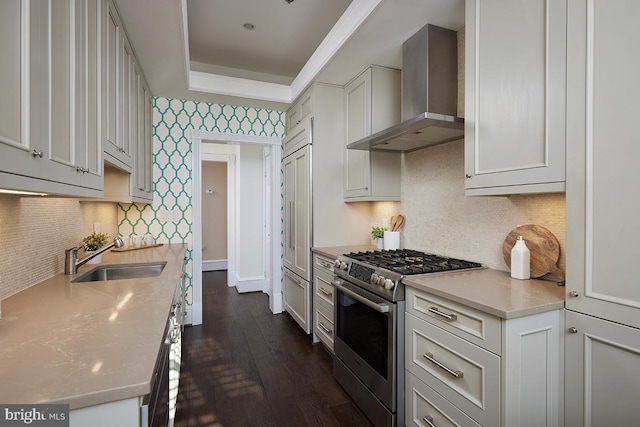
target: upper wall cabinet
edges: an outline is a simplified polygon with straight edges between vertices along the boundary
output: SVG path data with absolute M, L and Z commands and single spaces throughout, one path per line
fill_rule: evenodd
M 151 94 L 142 71 L 113 0 L 106 0 L 104 4 L 105 66 L 104 90 L 105 106 L 104 158 L 108 165 L 105 172 L 104 201 L 122 201 L 146 203 L 153 201 L 152 151 L 152 107 Z
M 106 129 L 104 149 L 105 155 L 105 160 L 128 172 L 132 171 L 134 161 L 129 130 L 129 109 L 130 101 L 129 97 L 133 57 L 132 51 L 121 23 L 119 15 L 112 0 L 106 0 L 104 17 L 105 35 L 105 87 Z
M 0 99 L 0 187 L 5 188 L 76 196 L 97 197 L 102 196 L 101 109 L 101 83 L 100 72 L 102 64 L 101 33 L 101 9 L 94 0 L 75 1 L 35 2 L 15 0 L 0 1 L 0 26 L 2 33 L 0 40 L 0 54 L 3 59 L 0 69 L 0 91 L 2 95 Z
M 350 81 L 344 88 L 346 135 L 345 146 L 349 144 L 400 122 L 401 104 L 401 94 L 400 71 L 386 68 L 371 66 L 364 70 Z M 344 198 L 345 202 L 368 201 L 400 201 L 400 154 L 377 151 L 349 150 L 345 148 L 345 181 Z
M 565 191 L 566 27 L 566 0 L 552 1 L 466 0 L 465 79 L 465 186 L 467 195 L 491 195 Z
M 313 110 L 311 90 L 306 90 L 286 112 L 286 128 L 287 134 L 294 127 L 299 124 L 308 117 L 312 116 Z

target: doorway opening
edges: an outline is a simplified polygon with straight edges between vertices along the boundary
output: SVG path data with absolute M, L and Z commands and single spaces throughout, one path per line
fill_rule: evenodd
M 191 137 L 192 144 L 193 180 L 192 256 L 193 268 L 192 324 L 197 325 L 202 323 L 203 219 L 203 202 L 211 196 L 215 198 L 217 188 L 208 188 L 208 183 L 203 180 L 203 166 L 210 162 L 224 162 L 227 166 L 227 250 L 226 265 L 229 286 L 235 286 L 239 292 L 260 291 L 268 294 L 270 311 L 276 314 L 282 312 L 282 292 L 281 249 L 280 240 L 274 237 L 281 235 L 280 211 L 280 181 L 281 138 L 208 132 L 193 130 Z M 224 264 L 222 258 L 210 260 L 204 268 L 222 268 Z M 226 146 L 226 152 L 211 154 L 211 146 Z M 204 245 L 206 255 L 208 247 Z M 249 187 L 254 193 L 247 191 Z

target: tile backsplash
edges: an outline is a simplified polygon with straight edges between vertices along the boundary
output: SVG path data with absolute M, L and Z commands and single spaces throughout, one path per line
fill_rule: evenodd
M 84 236 L 91 233 L 94 222 L 99 222 L 102 231 L 114 238 L 117 234 L 117 205 L 109 203 L 81 202 L 77 199 L 57 198 L 36 198 L 8 196 L 0 196 L 0 276 L 0 299 L 5 298 L 48 278 L 64 271 L 64 250 L 79 244 Z
M 515 227 L 526 224 L 536 224 L 547 228 L 558 238 L 561 247 L 560 268 L 565 266 L 565 193 L 524 195 L 471 197 L 464 194 L 464 141 L 457 141 L 403 155 L 401 198 L 396 210 L 406 216 L 406 223 L 401 235 L 401 245 L 404 247 L 482 262 L 491 268 L 509 271 L 502 255 L 502 244 L 507 234 Z

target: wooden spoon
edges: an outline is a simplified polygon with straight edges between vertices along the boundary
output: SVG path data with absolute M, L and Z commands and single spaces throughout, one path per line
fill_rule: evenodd
M 398 215 L 398 218 L 396 222 L 396 226 L 394 230 L 395 231 L 399 231 L 403 228 L 405 221 L 405 217 L 402 215 Z
M 398 218 L 398 216 L 396 215 L 392 215 L 390 221 L 390 231 L 394 231 L 395 229 Z

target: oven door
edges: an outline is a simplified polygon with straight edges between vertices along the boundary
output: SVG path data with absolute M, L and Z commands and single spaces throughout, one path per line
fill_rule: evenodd
M 398 312 L 397 305 L 348 282 L 336 278 L 333 283 L 336 289 L 335 325 L 336 333 L 334 348 L 336 355 L 381 402 L 392 412 L 396 412 L 396 382 L 397 354 L 395 350 L 397 345 L 397 320 Z

